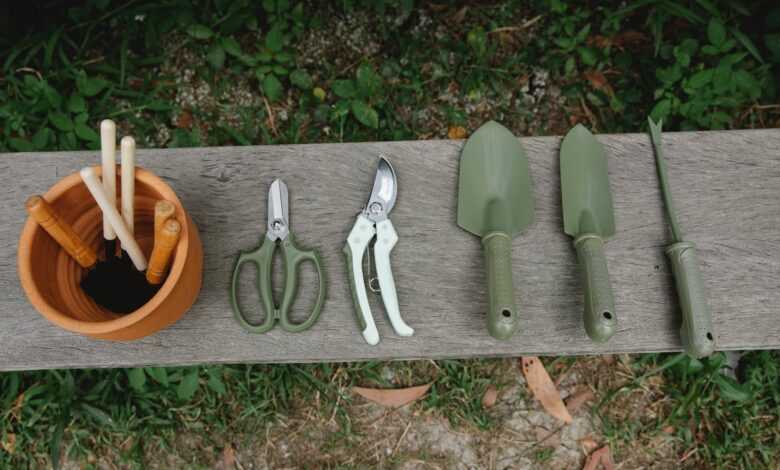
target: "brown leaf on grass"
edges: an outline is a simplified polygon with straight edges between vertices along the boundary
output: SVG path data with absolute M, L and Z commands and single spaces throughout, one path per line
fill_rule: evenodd
M 611 96 L 615 93 L 604 74 L 600 71 L 596 70 L 591 70 L 589 71 L 585 71 L 583 75 L 593 88 L 597 90 L 602 91 L 608 95 Z
M 228 469 L 233 468 L 236 462 L 235 451 L 231 445 L 227 445 L 223 450 L 222 457 L 222 462 L 223 468 Z
M 595 470 L 600 467 L 606 470 L 613 470 L 614 466 L 611 458 L 609 446 L 605 445 L 599 449 L 592 452 L 587 458 L 582 470 Z
M 1 444 L 3 449 L 9 454 L 14 455 L 16 448 L 16 435 L 13 433 L 7 433 Z
M 566 407 L 568 411 L 572 414 L 584 404 L 589 401 L 593 400 L 595 397 L 592 391 L 588 388 L 582 388 L 567 398 L 566 403 Z
M 498 392 L 496 387 L 492 384 L 490 384 L 485 391 L 483 396 L 482 401 L 483 408 L 490 408 L 494 406 L 497 400 L 498 396 Z
M 535 398 L 539 401 L 545 410 L 554 417 L 566 423 L 572 423 L 572 417 L 564 404 L 559 392 L 552 381 L 543 364 L 538 357 L 532 356 L 530 357 L 522 357 L 521 362 L 522 370 L 530 390 Z
M 648 36 L 641 32 L 635 31 L 625 31 L 618 34 L 612 39 L 612 43 L 617 47 L 622 48 L 629 46 L 633 46 L 647 44 L 649 39 Z
M 178 116 L 175 123 L 176 127 L 183 129 L 191 129 L 193 124 L 193 117 L 190 112 L 185 110 Z
M 467 136 L 467 132 L 465 128 L 461 126 L 451 126 L 448 130 L 448 138 L 453 140 L 458 139 L 463 139 Z
M 353 387 L 353 391 L 368 400 L 383 406 L 394 407 L 400 407 L 415 401 L 422 397 L 430 388 L 432 384 L 430 384 L 398 389 L 376 389 L 360 387 Z
M 24 399 L 25 393 L 22 391 L 16 399 L 12 408 L 11 415 L 17 420 L 15 421 L 20 421 L 21 411 L 24 403 Z
M 588 38 L 587 41 L 588 45 L 597 47 L 602 49 L 608 47 L 612 44 L 612 40 L 602 35 L 595 35 Z
M 451 19 L 454 23 L 458 24 L 462 22 L 464 20 L 469 8 L 468 6 L 464 6 L 455 13 L 452 15 Z
M 561 444 L 560 433 L 559 431 L 550 431 L 537 425 L 534 429 L 535 434 L 538 445 L 549 448 L 554 449 L 558 448 Z
M 671 425 L 664 427 L 662 430 L 663 433 L 668 434 L 674 434 L 676 430 L 676 429 L 674 426 Z
M 584 454 L 588 455 L 598 447 L 598 444 L 596 440 L 589 436 L 586 436 L 578 441 L 584 453 Z

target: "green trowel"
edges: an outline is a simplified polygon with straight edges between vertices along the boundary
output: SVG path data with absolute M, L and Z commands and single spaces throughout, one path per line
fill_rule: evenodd
M 511 250 L 512 238 L 531 225 L 534 219 L 534 202 L 527 158 L 519 141 L 508 129 L 493 121 L 489 121 L 477 130 L 466 142 L 461 153 L 460 166 L 457 223 L 463 229 L 481 237 L 486 262 L 488 295 L 488 330 L 493 337 L 506 341 L 516 332 L 519 320 L 512 279 Z
M 682 232 L 677 220 L 668 184 L 666 167 L 661 142 L 661 120 L 657 124 L 648 118 L 651 139 L 655 150 L 659 179 L 674 242 L 666 248 L 666 254 L 670 258 L 683 318 L 680 331 L 681 341 L 687 353 L 694 358 L 706 357 L 713 353 L 715 344 L 712 330 L 710 309 L 706 297 L 703 280 L 700 272 L 695 245 L 689 241 L 684 241 Z
M 604 249 L 604 240 L 615 233 L 614 213 L 608 177 L 606 156 L 603 147 L 585 127 L 579 124 L 564 137 L 560 152 L 560 163 L 564 232 L 573 237 L 579 263 L 583 274 L 584 300 L 584 323 L 587 334 L 594 342 L 605 342 L 614 334 L 617 322 L 612 291 Z

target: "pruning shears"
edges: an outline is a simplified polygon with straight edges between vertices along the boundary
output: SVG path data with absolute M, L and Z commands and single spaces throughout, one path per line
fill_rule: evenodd
M 388 217 L 394 206 L 397 194 L 397 182 L 396 175 L 388 159 L 381 155 L 373 187 L 368 203 L 360 213 L 348 237 L 344 248 L 357 317 L 363 336 L 368 344 L 375 345 L 379 343 L 379 335 L 369 305 L 363 269 L 363 257 L 374 239 L 373 256 L 375 260 L 378 289 L 374 287 L 373 282 L 368 282 L 373 292 L 379 291 L 392 327 L 399 336 L 409 337 L 415 332 L 401 317 L 395 284 L 390 263 L 390 254 L 399 239 L 391 221 Z

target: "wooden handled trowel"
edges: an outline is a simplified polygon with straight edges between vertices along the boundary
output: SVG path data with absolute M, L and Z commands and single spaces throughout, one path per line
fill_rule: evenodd
M 463 229 L 481 237 L 486 262 L 488 295 L 488 330 L 493 337 L 506 341 L 516 332 L 519 321 L 513 286 L 511 260 L 512 256 L 511 243 L 513 238 L 534 222 L 534 206 L 532 186 L 526 155 L 519 141 L 508 129 L 493 121 L 489 121 L 477 130 L 466 142 L 461 152 L 459 183 L 457 223 Z
M 612 290 L 603 246 L 604 240 L 615 233 L 614 213 L 607 169 L 607 161 L 603 147 L 585 127 L 578 123 L 565 137 L 560 148 L 560 165 L 564 232 L 573 237 L 579 263 L 583 274 L 584 302 L 584 323 L 587 334 L 594 342 L 605 342 L 614 334 L 617 321 Z

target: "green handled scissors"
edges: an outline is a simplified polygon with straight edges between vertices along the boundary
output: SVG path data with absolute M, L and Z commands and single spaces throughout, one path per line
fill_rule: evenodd
M 268 197 L 268 218 L 265 239 L 259 247 L 253 251 L 240 253 L 233 272 L 231 292 L 231 303 L 237 320 L 243 328 L 253 333 L 264 333 L 273 328 L 278 319 L 281 324 L 281 329 L 293 333 L 303 331 L 311 327 L 317 320 L 324 302 L 326 290 L 321 258 L 318 252 L 311 250 L 307 251 L 297 247 L 289 227 L 288 187 L 278 178 L 271 184 Z M 297 294 L 298 280 L 298 269 L 301 263 L 310 260 L 316 268 L 319 285 L 318 295 L 314 308 L 306 320 L 300 323 L 290 321 L 289 312 Z M 250 323 L 239 307 L 237 292 L 237 287 L 241 266 L 249 261 L 257 266 L 258 289 L 266 318 L 259 324 Z M 280 309 L 276 307 L 273 297 L 272 280 L 272 269 L 273 255 L 278 243 L 282 248 L 285 283 Z

